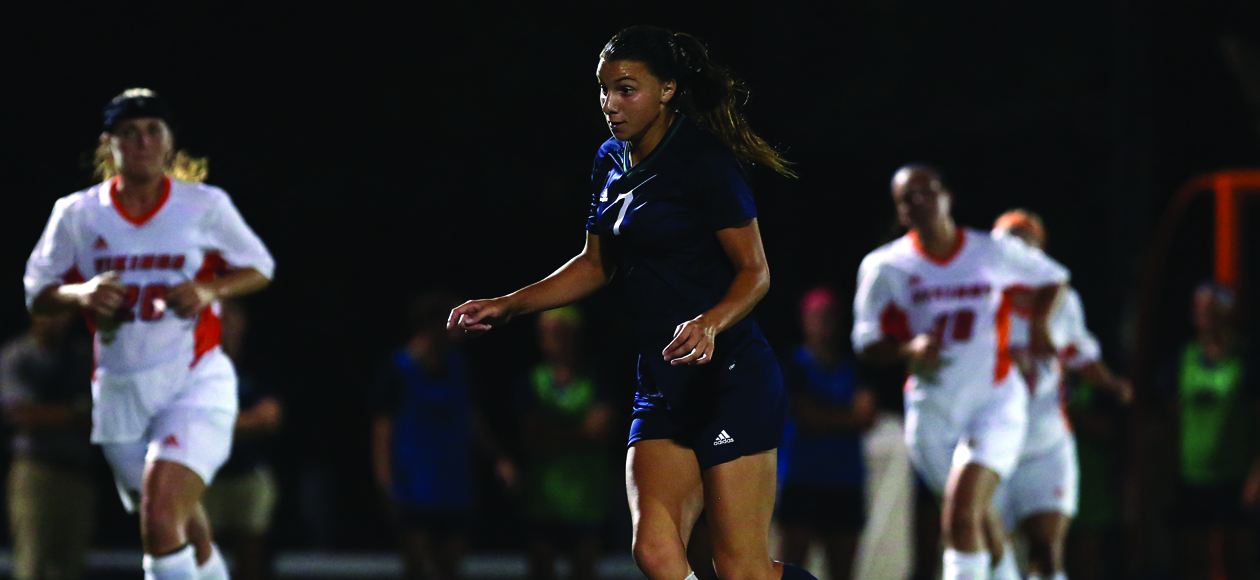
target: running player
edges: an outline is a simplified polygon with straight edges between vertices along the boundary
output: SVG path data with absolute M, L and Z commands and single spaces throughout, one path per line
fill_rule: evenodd
M 1055 358 L 1026 357 L 1028 314 L 1027 309 L 1015 308 L 1011 323 L 1010 345 L 1012 354 L 1030 390 L 1026 442 L 1011 479 L 998 487 L 995 503 L 1009 529 L 1023 531 L 1029 542 L 1029 579 L 1066 580 L 1063 561 L 1064 544 L 1070 519 L 1076 513 L 1078 494 L 1078 470 L 1075 441 L 1062 408 L 1062 392 L 1065 369 L 1080 373 L 1091 384 L 1110 391 L 1126 404 L 1132 399 L 1132 388 L 1128 380 L 1114 375 L 1102 360 L 1098 342 L 1086 327 L 1080 298 L 1074 289 L 1068 288 L 1062 292 L 1049 317 L 1048 329 L 1059 353 Z M 994 224 L 992 235 L 997 238 L 1011 238 L 1042 252 L 1045 244 L 1045 230 L 1040 216 L 1024 210 L 1012 210 L 1001 215 Z
M 101 444 L 115 476 L 124 505 L 130 512 L 139 508 L 146 580 L 227 579 L 227 570 L 214 544 L 201 502 L 202 492 L 229 454 L 237 406 L 235 371 L 219 347 L 218 300 L 258 291 L 268 284 L 275 266 L 271 256 L 221 189 L 177 179 L 188 158 L 174 149 L 169 107 L 148 89 L 130 89 L 105 106 L 97 168 L 106 181 L 58 200 L 46 227 L 27 264 L 24 279 L 28 309 L 37 314 L 82 309 L 95 336 L 96 369 L 93 376 L 93 442 Z
M 593 293 L 614 278 L 622 283 L 635 320 L 639 380 L 627 455 L 627 490 L 633 522 L 633 554 L 641 570 L 650 580 L 682 580 L 691 576 L 684 548 L 702 508 L 712 529 L 713 562 L 720 577 L 753 580 L 809 578 L 804 570 L 774 562 L 769 555 L 768 536 L 775 495 L 776 452 L 787 412 L 783 381 L 775 356 L 749 314 L 768 289 L 769 276 L 751 192 L 740 162 L 758 162 L 790 175 L 779 155 L 751 131 L 738 108 L 741 90 L 694 37 L 651 26 L 636 26 L 617 33 L 602 50 L 597 70 L 603 112 L 613 135 L 599 150 L 595 158 L 586 248 L 546 279 L 504 297 L 469 302 L 452 311 L 449 325 L 480 334 L 521 315 L 562 306 Z
M 952 197 L 935 171 L 921 165 L 900 168 L 892 179 L 892 194 L 900 222 L 910 233 L 870 253 L 860 266 L 855 304 L 854 347 L 859 356 L 875 363 L 905 361 L 911 374 L 906 383 L 906 438 L 913 464 L 933 491 L 943 497 L 944 578 L 948 580 L 988 578 L 990 563 L 1002 559 L 1001 525 L 991 513 L 993 491 L 1001 479 L 1009 477 L 1019 456 L 1027 415 L 1027 390 L 1018 372 L 1013 372 L 1007 346 L 1012 289 L 1020 286 L 1037 288 L 1030 347 L 1037 353 L 1054 352 L 1046 332 L 1046 316 L 1060 285 L 1068 279 L 1067 271 L 1042 255 L 1016 243 L 996 241 L 987 234 L 956 226 L 950 214 Z

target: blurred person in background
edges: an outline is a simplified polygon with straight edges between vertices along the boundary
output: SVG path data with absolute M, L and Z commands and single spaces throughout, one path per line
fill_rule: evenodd
M 1093 385 L 1108 391 L 1125 405 L 1133 399 L 1132 387 L 1127 379 L 1114 375 L 1102 359 L 1098 341 L 1086 326 L 1083 306 L 1079 296 L 1073 288 L 1065 288 L 1054 305 L 1048 320 L 1051 339 L 1058 351 L 1053 357 L 1037 357 L 1028 352 L 1030 307 L 1016 299 L 1010 321 L 1010 352 L 1029 388 L 1028 424 L 1025 442 L 1013 475 L 999 486 L 994 501 L 1011 533 L 1022 533 L 1028 541 L 1028 577 L 1032 580 L 1066 580 L 1063 554 L 1069 523 L 1076 513 L 1079 485 L 1076 443 L 1064 411 L 1065 374 L 1069 371 L 1082 375 Z M 1038 251 L 1044 251 L 1046 240 L 1044 224 L 1039 216 L 1026 210 L 1011 210 L 998 217 L 991 232 L 994 237 L 1022 243 Z M 1007 567 L 996 575 L 1002 580 L 1019 580 L 1014 558 L 1007 558 Z
M 51 316 L 32 316 L 28 333 L 5 344 L 0 352 L 0 400 L 6 418 L 15 430 L 13 445 L 14 459 L 9 471 L 8 494 L 10 527 L 14 544 L 13 578 L 20 580 L 70 580 L 82 577 L 85 557 L 93 531 L 96 492 L 91 471 L 96 454 L 89 441 L 90 426 L 92 357 L 90 344 L 69 335 L 70 313 Z
M 807 292 L 800 301 L 800 313 L 804 342 L 781 358 L 786 387 L 791 397 L 789 417 L 779 454 L 780 470 L 783 474 L 777 516 L 783 533 L 782 560 L 801 566 L 806 564 L 810 542 L 822 542 L 832 580 L 846 580 L 852 576 L 857 544 L 866 519 L 865 466 L 861 436 L 875 421 L 876 403 L 873 392 L 859 381 L 856 364 L 841 332 L 841 303 L 829 287 L 816 287 Z
M 1217 578 L 1215 571 L 1223 568 L 1230 580 L 1255 578 L 1256 509 L 1260 503 L 1260 448 L 1257 444 L 1260 394 L 1253 355 L 1237 332 L 1235 294 L 1230 288 L 1206 281 L 1193 292 L 1191 314 L 1196 337 L 1186 343 L 1178 357 L 1168 362 L 1158 375 L 1160 390 L 1164 393 L 1171 419 L 1177 424 L 1179 467 L 1175 519 L 1181 532 L 1182 578 L 1189 579 Z
M 266 541 L 278 495 L 278 488 L 268 460 L 267 441 L 276 435 L 281 426 L 283 409 L 280 399 L 269 385 L 241 366 L 243 345 L 248 327 L 248 319 L 244 307 L 234 300 L 221 303 L 221 347 L 237 367 L 239 411 L 235 427 L 231 455 L 219 472 L 214 483 L 207 488 L 203 501 L 212 526 L 234 558 L 234 576 L 239 580 L 261 580 L 271 575 Z
M 521 391 L 519 408 L 523 414 L 522 437 L 525 455 L 523 459 L 523 510 L 528 527 L 529 577 L 534 580 L 554 579 L 556 550 L 562 546 L 570 553 L 571 577 L 575 580 L 591 580 L 596 577 L 596 565 L 600 550 L 600 533 L 607 516 L 612 491 L 616 490 L 616 480 L 609 474 L 612 411 L 602 387 L 595 379 L 582 354 L 582 316 L 575 306 L 542 312 L 538 321 L 538 342 L 544 361 L 533 368 Z
M 217 548 L 201 500 L 204 491 L 229 455 L 237 408 L 237 380 L 231 360 L 220 349 L 219 301 L 265 289 L 274 273 L 275 261 L 223 190 L 199 182 L 206 177 L 205 160 L 195 160 L 175 149 L 171 109 L 154 91 L 138 88 L 123 92 L 104 106 L 96 160 L 101 183 L 59 199 L 26 265 L 24 280 L 27 308 L 36 315 L 83 310 L 94 335 L 92 442 L 99 443 L 115 477 L 121 502 L 129 512 L 138 511 L 145 577 L 152 580 L 223 580 L 229 575 Z
M 374 390 L 372 430 L 372 458 L 376 481 L 387 500 L 396 527 L 407 579 L 453 580 L 460 577 L 460 561 L 465 553 L 476 510 L 474 456 L 476 446 L 495 461 L 497 475 L 509 488 L 515 485 L 515 467 L 499 446 L 474 403 L 468 365 L 457 342 L 458 333 L 445 329 L 448 312 L 461 301 L 450 292 L 436 291 L 417 296 L 407 311 L 411 337 L 383 363 L 377 374 Z

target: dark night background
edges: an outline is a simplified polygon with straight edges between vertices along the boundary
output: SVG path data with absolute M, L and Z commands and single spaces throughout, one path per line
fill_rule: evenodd
M 1228 38 L 1255 52 L 1260 2 L 1213 0 L 940 3 L 917 0 L 865 0 L 839 3 L 552 3 L 545 9 L 464 3 L 458 8 L 358 2 L 329 7 L 199 2 L 9 8 L 0 28 L 5 57 L 4 252 L 0 254 L 0 332 L 17 333 L 25 323 L 18 277 L 56 199 L 93 183 L 84 163 L 97 142 L 100 106 L 127 87 L 148 86 L 168 98 L 179 116 L 177 145 L 212 161 L 209 182 L 225 188 L 278 260 L 275 284 L 247 303 L 254 317 L 249 363 L 282 387 L 290 409 L 276 458 L 285 492 L 278 526 L 282 545 L 381 549 L 389 544 L 369 478 L 366 391 L 374 364 L 402 339 L 400 306 L 422 288 L 451 287 L 472 298 L 498 295 L 537 280 L 575 254 L 582 245 L 591 157 L 608 133 L 598 109 L 594 69 L 602 43 L 624 26 L 648 22 L 692 33 L 753 89 L 746 110 L 754 127 L 797 165 L 797 181 L 751 169 L 774 286 L 756 313 L 774 344 L 784 348 L 795 340 L 794 301 L 808 285 L 827 281 L 850 293 L 859 259 L 890 235 L 893 217 L 886 184 L 897 165 L 927 161 L 944 170 L 961 223 L 985 229 L 1002 210 L 1025 206 L 1045 216 L 1052 254 L 1072 269 L 1091 323 L 1114 367 L 1127 372 L 1141 276 L 1155 223 L 1176 188 L 1199 172 L 1260 165 L 1257 107 L 1248 101 L 1249 74 L 1226 58 Z M 469 345 L 491 388 L 486 397 L 506 433 L 511 415 L 507 393 L 495 393 L 534 360 L 530 324 L 523 320 Z M 588 300 L 596 348 L 630 398 L 632 371 L 615 290 Z M 1189 237 L 1179 248 L 1170 287 L 1178 292 L 1210 272 L 1210 239 Z M 303 498 L 333 497 L 323 525 L 306 512 Z M 1184 328 L 1184 292 L 1170 305 L 1169 334 Z M 122 531 L 101 540 L 118 546 L 135 543 Z

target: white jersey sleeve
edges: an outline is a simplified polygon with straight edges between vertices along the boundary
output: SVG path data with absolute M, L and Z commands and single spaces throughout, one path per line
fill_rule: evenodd
M 1055 284 L 1063 284 L 1069 282 L 1070 274 L 1068 269 L 1040 250 L 1031 247 L 1018 240 L 1007 237 L 995 239 L 997 247 L 1014 275 L 1017 283 L 1031 287 L 1037 287 Z
M 249 227 L 227 194 L 217 188 L 211 188 L 213 203 L 205 215 L 205 230 L 211 239 L 211 247 L 219 251 L 222 258 L 230 268 L 254 268 L 270 279 L 274 276 L 275 261 L 261 240 Z
M 1068 288 L 1062 292 L 1061 305 L 1055 318 L 1061 318 L 1065 333 L 1065 342 L 1061 345 L 1062 358 L 1066 367 L 1070 369 L 1078 369 L 1091 362 L 1099 360 L 1101 356 L 1101 350 L 1097 339 L 1088 329 L 1085 322 L 1084 310 L 1078 293 L 1074 289 Z
M 76 237 L 72 231 L 72 218 L 67 209 L 79 198 L 77 194 L 57 200 L 45 229 L 28 260 L 24 275 L 26 305 L 29 310 L 38 294 L 46 287 L 55 284 L 77 283 L 83 281 L 83 275 L 77 270 L 75 241 Z
M 856 292 L 854 299 L 854 324 L 851 336 L 852 344 L 855 352 L 859 352 L 886 336 L 892 336 L 900 340 L 907 340 L 911 338 L 904 307 L 898 303 L 897 285 L 891 268 L 887 265 L 879 252 L 875 252 L 865 258 L 859 269 Z

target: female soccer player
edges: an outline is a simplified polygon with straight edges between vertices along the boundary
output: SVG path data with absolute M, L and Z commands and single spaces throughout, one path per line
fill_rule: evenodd
M 1055 354 L 1046 329 L 1046 318 L 1060 285 L 1068 279 L 1067 270 L 1043 255 L 1017 243 L 997 241 L 985 233 L 957 226 L 950 213 L 952 196 L 934 171 L 924 166 L 905 166 L 895 173 L 890 187 L 900 222 L 910 233 L 868 254 L 859 269 L 852 343 L 858 355 L 873 362 L 905 361 L 911 374 L 906 386 L 906 439 L 914 467 L 943 502 L 944 580 L 988 578 L 990 563 L 1002 560 L 1002 528 L 990 510 L 996 484 L 1011 475 L 1019 456 L 1027 421 L 1027 390 L 1019 373 L 1013 371 L 1009 351 L 1011 296 L 1016 288 L 1037 288 L 1029 329 L 1029 351 L 1041 357 Z
M 713 564 L 725 580 L 764 580 L 809 576 L 800 568 L 785 567 L 770 558 L 767 539 L 775 493 L 775 451 L 781 437 L 786 408 L 783 381 L 775 357 L 749 313 L 767 290 L 769 277 L 750 189 L 740 162 L 761 163 L 790 176 L 780 156 L 750 130 L 737 106 L 741 89 L 692 36 L 646 25 L 619 31 L 602 50 L 597 70 L 602 108 L 613 137 L 597 151 L 592 178 L 593 195 L 584 250 L 549 277 L 504 297 L 469 302 L 453 310 L 448 325 L 480 334 L 521 315 L 559 307 L 593 293 L 614 278 L 622 282 L 635 318 L 639 379 L 627 456 L 627 491 L 633 522 L 633 554 L 642 572 L 652 580 L 682 580 L 690 575 L 684 548 L 695 521 L 703 509 L 712 528 Z
M 218 300 L 259 291 L 268 284 L 275 266 L 271 256 L 221 189 L 176 179 L 194 169 L 205 170 L 174 149 L 170 111 L 162 99 L 148 89 L 130 89 L 105 106 L 97 169 L 106 181 L 58 200 L 27 265 L 24 279 L 28 309 L 37 314 L 82 309 L 95 336 L 96 368 L 93 378 L 93 442 L 101 444 L 115 476 L 124 505 L 130 512 L 139 506 L 145 577 L 152 580 L 225 579 L 228 573 L 212 539 L 201 501 L 202 492 L 229 454 L 237 406 L 236 377 L 231 363 L 219 347 Z
M 1132 387 L 1127 379 L 1114 375 L 1102 359 L 1098 341 L 1086 327 L 1081 299 L 1074 289 L 1066 288 L 1050 313 L 1047 328 L 1059 353 L 1057 357 L 1032 360 L 1028 357 L 1015 356 L 1030 392 L 1026 441 L 1013 475 L 997 489 L 995 502 L 1007 528 L 1025 533 L 1029 545 L 1028 580 L 1066 580 L 1063 553 L 1070 520 L 1076 514 L 1078 493 L 1078 470 L 1075 438 L 1063 411 L 1062 392 L 1066 370 L 1078 373 L 1095 386 L 1110 392 L 1126 405 L 1132 398 Z M 1043 252 L 1045 244 L 1045 228 L 1039 216 L 1023 210 L 1012 210 L 1001 215 L 995 222 L 991 235 L 997 238 L 1011 238 Z M 1028 341 L 1026 312 L 1015 308 L 1011 333 L 1011 351 L 1018 353 Z M 1009 578 L 1019 576 L 1003 571 Z

